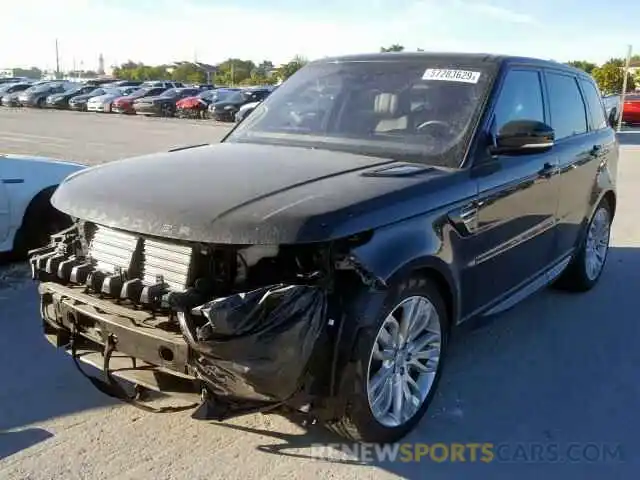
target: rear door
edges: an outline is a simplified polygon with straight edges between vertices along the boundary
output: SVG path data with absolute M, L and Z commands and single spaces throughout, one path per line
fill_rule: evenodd
M 557 156 L 553 148 L 548 151 L 518 155 L 490 155 L 484 151 L 475 158 L 472 173 L 477 179 L 479 196 L 473 212 L 466 215 L 466 221 L 470 221 L 470 215 L 475 215 L 477 224 L 471 243 L 475 258 L 474 265 L 468 269 L 463 280 L 465 295 L 464 315 L 468 315 L 505 299 L 512 293 L 532 280 L 550 264 L 554 242 L 558 195 Z M 538 69 L 519 67 L 510 70 L 506 73 L 495 104 L 490 135 L 494 135 L 508 122 L 518 120 L 532 120 L 548 123 L 548 113 L 545 107 L 542 73 Z
M 556 137 L 554 149 L 558 155 L 560 171 L 560 191 L 558 207 L 558 233 L 554 256 L 561 257 L 569 253 L 576 243 L 582 225 L 587 215 L 591 196 L 600 162 L 608 153 L 615 141 L 615 135 L 612 129 L 608 126 L 600 94 L 592 82 L 563 71 L 547 70 L 545 74 L 550 109 L 551 125 L 555 131 Z

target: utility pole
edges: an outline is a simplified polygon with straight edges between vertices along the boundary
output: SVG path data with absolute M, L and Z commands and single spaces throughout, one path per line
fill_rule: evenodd
M 58 39 L 56 37 L 55 41 L 55 45 L 56 63 L 56 79 L 59 79 L 60 77 L 59 58 Z
M 234 60 L 232 59 L 230 59 L 231 65 L 231 69 L 230 67 L 231 73 L 231 86 L 233 87 L 235 84 L 234 65 Z
M 618 119 L 617 131 L 621 131 L 624 106 L 627 87 L 630 63 L 632 55 L 632 46 L 628 45 L 627 55 L 625 64 L 623 72 L 623 85 L 621 95 L 621 110 L 620 115 Z

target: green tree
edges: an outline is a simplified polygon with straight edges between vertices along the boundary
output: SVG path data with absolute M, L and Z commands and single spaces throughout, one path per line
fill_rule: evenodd
M 284 81 L 287 79 L 300 69 L 306 65 L 309 61 L 304 57 L 299 55 L 294 57 L 291 61 L 277 68 L 276 75 L 280 80 Z
M 622 92 L 624 77 L 623 65 L 618 64 L 618 59 L 612 59 L 601 66 L 594 69 L 592 75 L 598 84 L 601 91 L 606 94 L 613 93 L 618 93 Z M 629 73 L 627 81 L 627 91 L 631 91 L 635 89 L 635 84 L 633 76 Z
M 586 61 L 582 60 L 576 60 L 578 61 L 573 61 L 567 62 L 567 64 L 574 67 L 582 70 L 589 74 L 592 74 L 593 70 L 598 67 L 597 66 L 596 64 Z
M 273 62 L 267 60 L 263 60 L 259 65 L 258 64 L 254 70 L 255 76 L 262 77 L 266 78 L 270 76 L 274 72 L 275 68 Z
M 621 58 L 610 58 L 603 66 L 607 64 L 609 64 L 620 67 L 624 67 L 626 61 Z
M 186 83 L 206 83 L 207 77 L 206 72 L 201 68 L 190 62 L 181 62 L 171 73 L 171 78 L 174 80 Z
M 397 44 L 392 44 L 391 46 L 387 47 L 381 47 L 380 51 L 383 52 L 401 52 L 405 50 L 404 46 Z
M 251 77 L 251 73 L 257 68 L 253 61 L 235 58 L 231 58 L 223 62 L 218 65 L 218 70 L 216 73 L 214 83 L 221 85 L 234 85 L 239 84 Z
M 130 60 L 118 67 L 114 68 L 113 75 L 117 78 L 127 80 L 143 81 L 150 80 L 169 80 L 171 77 L 166 65 L 152 66 L 145 65 L 140 62 L 137 63 Z
M 18 68 L 13 68 L 13 76 L 20 77 L 27 77 L 33 79 L 42 79 L 43 71 L 36 67 L 32 67 L 28 69 Z

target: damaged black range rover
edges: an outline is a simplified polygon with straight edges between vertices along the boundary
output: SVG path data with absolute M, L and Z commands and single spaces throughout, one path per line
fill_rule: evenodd
M 287 81 L 221 142 L 109 163 L 73 174 L 58 188 L 52 205 L 78 220 L 73 227 L 52 237 L 51 244 L 30 253 L 34 277 L 38 279 L 45 333 L 52 343 L 70 352 L 80 368 L 83 361 L 103 369 L 103 377 L 91 380 L 106 392 L 149 409 L 153 407 L 139 395 L 145 389 L 196 397 L 194 417 L 221 419 L 247 412 L 285 410 L 308 413 L 348 438 L 379 442 L 396 441 L 418 423 L 434 395 L 452 327 L 467 319 L 504 310 L 532 292 L 552 282 L 574 290 L 587 290 L 597 282 L 605 262 L 616 204 L 615 183 L 618 148 L 613 130 L 607 125 L 599 93 L 590 76 L 569 67 L 541 60 L 480 55 L 409 54 L 399 53 L 333 58 L 311 63 Z

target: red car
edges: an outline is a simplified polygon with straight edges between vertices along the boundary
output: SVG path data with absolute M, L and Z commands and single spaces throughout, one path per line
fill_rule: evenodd
M 625 96 L 625 100 L 623 110 L 623 114 L 622 119 L 624 123 L 635 124 L 640 124 L 640 94 L 629 94 Z
M 207 115 L 208 107 L 212 102 L 215 95 L 215 90 L 206 90 L 196 96 L 188 97 L 178 101 L 176 105 L 177 110 L 176 115 L 182 118 L 205 118 Z
M 168 89 L 164 87 L 152 87 L 150 88 L 142 88 L 129 95 L 116 98 L 112 104 L 112 112 L 117 113 L 130 114 L 134 114 L 136 113 L 133 107 L 133 102 L 139 98 L 159 95 Z

